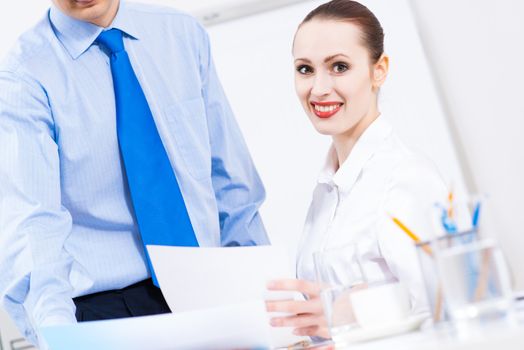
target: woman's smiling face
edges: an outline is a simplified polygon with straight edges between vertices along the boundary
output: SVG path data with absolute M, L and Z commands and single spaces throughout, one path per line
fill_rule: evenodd
M 317 131 L 323 134 L 333 136 L 346 135 L 351 136 L 355 130 L 365 129 L 374 119 L 378 115 L 377 106 L 377 92 L 387 73 L 387 57 L 383 56 L 377 63 L 372 63 L 369 51 L 363 42 L 362 33 L 359 27 L 351 22 L 326 19 L 315 19 L 304 23 L 300 26 L 296 34 L 293 49 L 295 72 L 295 88 L 302 105 Z

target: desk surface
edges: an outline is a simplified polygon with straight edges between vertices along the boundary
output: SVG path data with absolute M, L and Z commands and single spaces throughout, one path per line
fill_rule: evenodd
M 524 324 L 514 324 L 512 325 L 497 323 L 474 329 L 471 329 L 467 332 L 459 332 L 450 326 L 411 333 L 369 342 L 350 345 L 351 350 L 377 350 L 392 349 L 415 350 L 491 350 L 495 349 L 506 350 L 522 350 L 524 342 Z
M 437 328 L 430 328 L 423 330 L 371 341 L 358 343 L 354 343 L 346 347 L 341 347 L 337 346 L 336 349 L 367 350 L 388 350 L 392 349 L 413 350 L 491 350 L 495 349 L 502 350 L 520 350 L 524 349 L 524 310 L 517 312 L 516 319 L 512 322 L 500 321 L 482 325 L 477 327 L 472 327 L 466 330 L 457 330 L 449 324 L 443 324 Z M 334 349 L 325 344 L 311 349 Z

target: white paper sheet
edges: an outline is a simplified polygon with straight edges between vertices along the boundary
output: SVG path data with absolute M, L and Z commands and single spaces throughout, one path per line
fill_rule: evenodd
M 48 345 L 50 350 L 169 350 L 212 350 L 269 348 L 270 344 L 266 318 L 261 316 L 265 310 L 265 304 L 259 300 L 244 303 L 224 306 L 216 308 L 188 312 L 102 321 L 86 322 L 71 325 L 50 327 L 42 329 L 42 333 Z
M 267 292 L 266 285 L 267 281 L 275 279 L 288 278 L 295 278 L 290 260 L 282 249 L 270 246 L 236 247 L 227 248 L 148 246 L 148 251 L 163 294 L 169 306 L 174 313 L 252 301 L 262 301 L 270 299 L 290 299 L 298 297 L 294 293 L 284 292 Z M 265 310 L 257 314 L 245 312 L 245 318 L 265 319 L 272 347 L 284 347 L 303 339 L 292 334 L 292 328 L 274 328 L 269 325 L 269 316 Z M 240 328 L 237 332 L 244 332 Z
M 143 350 L 244 349 L 264 349 L 288 346 L 303 339 L 292 335 L 290 328 L 272 328 L 263 302 L 268 299 L 291 299 L 295 294 L 270 292 L 266 291 L 266 282 L 272 279 L 293 278 L 294 274 L 291 264 L 283 250 L 268 246 L 259 247 L 211 248 L 191 248 L 152 246 L 148 248 L 163 293 L 174 314 L 89 322 L 44 328 L 42 333 L 51 350 Z

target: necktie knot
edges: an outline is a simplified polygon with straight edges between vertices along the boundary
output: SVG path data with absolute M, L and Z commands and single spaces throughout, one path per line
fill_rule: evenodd
M 96 40 L 98 44 L 103 46 L 110 51 L 111 55 L 125 50 L 123 42 L 123 36 L 121 31 L 117 29 L 111 29 L 106 31 L 101 32 Z

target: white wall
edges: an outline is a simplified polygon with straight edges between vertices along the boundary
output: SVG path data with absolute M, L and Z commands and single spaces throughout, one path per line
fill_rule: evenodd
M 4 1 L 0 2 L 0 58 L 3 58 L 14 43 L 19 35 L 44 16 L 45 10 L 49 7 L 50 1 L 42 0 L 25 0 L 21 1 Z
M 446 0 L 432 1 L 412 0 L 411 3 L 416 13 L 427 53 L 432 65 L 449 121 L 459 142 L 462 161 L 468 168 L 474 190 L 490 194 L 492 224 L 488 229 L 498 237 L 513 269 L 516 289 L 524 289 L 524 186 L 524 87 L 524 70 L 522 61 L 524 56 L 524 2 L 520 0 Z

